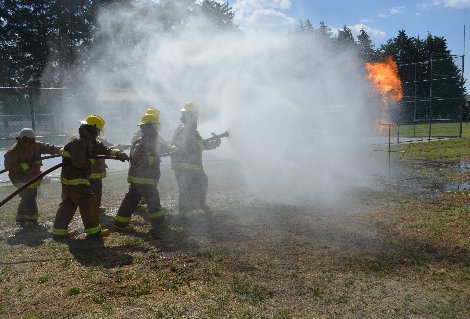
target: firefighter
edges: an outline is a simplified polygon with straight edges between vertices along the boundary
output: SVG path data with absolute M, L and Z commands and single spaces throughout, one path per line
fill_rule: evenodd
M 96 196 L 99 208 L 98 209 L 99 213 L 102 214 L 106 212 L 106 208 L 101 206 L 102 200 L 103 178 L 107 177 L 106 176 L 106 170 L 107 166 L 104 159 L 97 159 L 91 168 L 91 172 L 89 180 L 91 188 Z M 97 141 L 101 143 L 105 146 L 109 148 L 113 147 L 118 150 L 123 151 L 124 147 L 120 145 L 115 146 L 104 138 L 103 136 L 105 122 L 103 118 L 98 115 L 89 115 L 98 117 L 103 124 L 98 137 L 97 136 Z M 86 119 L 85 122 L 81 124 L 86 124 Z
M 80 208 L 80 213 L 87 237 L 96 237 L 109 235 L 109 230 L 101 228 L 96 195 L 94 194 L 89 181 L 92 167 L 96 160 L 91 157 L 98 155 L 113 155 L 122 161 L 129 160 L 127 154 L 107 147 L 97 140 L 99 133 L 104 127 L 104 122 L 101 117 L 94 115 L 89 115 L 81 124 L 78 134 L 72 136 L 66 145 L 64 146 L 62 155 L 64 165 L 61 172 L 62 194 L 62 200 L 57 211 L 53 227 L 53 235 L 57 238 L 63 238 L 68 236 L 68 227 L 78 207 Z
M 40 168 L 42 165 L 41 158 L 41 154 L 60 154 L 61 150 L 60 147 L 41 142 L 36 141 L 36 135 L 33 129 L 27 128 L 23 128 L 20 132 L 17 138 L 17 142 L 5 153 L 4 158 L 5 167 L 8 171 L 11 182 L 18 188 L 19 188 L 32 179 L 41 173 Z M 36 200 L 37 194 L 37 190 L 41 181 L 34 183 L 18 194 L 21 198 L 17 209 L 16 222 L 22 227 L 31 227 L 38 224 L 38 208 Z
M 172 144 L 176 150 L 171 156 L 171 166 L 175 173 L 176 178 L 179 190 L 179 211 L 181 215 L 192 210 L 199 209 L 210 210 L 206 203 L 206 199 L 208 184 L 208 178 L 203 169 L 202 162 L 202 151 L 216 149 L 221 143 L 221 138 L 215 138 L 203 139 L 197 130 L 197 123 L 199 115 L 199 109 L 197 105 L 192 102 L 186 102 L 184 106 L 181 110 L 181 124 L 177 127 L 172 140 Z
M 158 134 L 157 141 L 156 139 L 157 144 L 157 148 L 158 154 L 167 154 L 170 152 L 170 148 L 167 142 Z M 159 119 L 160 117 L 160 113 L 159 109 L 151 108 L 152 107 L 148 108 L 145 114 L 151 114 L 156 115 Z M 142 130 L 139 129 L 134 135 L 132 139 L 132 143 L 133 143 L 138 139 L 142 137 Z M 157 123 L 157 131 L 160 132 L 161 123 Z
M 160 225 L 162 225 L 165 217 L 160 202 L 159 193 L 157 187 L 160 176 L 160 158 L 157 147 L 159 116 L 154 114 L 144 114 L 139 125 L 143 137 L 138 139 L 132 144 L 130 152 L 130 165 L 128 175 L 129 189 L 124 198 L 120 206 L 115 219 L 114 225 L 117 230 L 128 232 L 136 231 L 130 223 L 132 215 L 142 197 L 144 198 L 148 206 L 148 212 L 154 228 Z
M 160 156 L 165 154 L 169 154 L 171 150 L 171 148 L 166 141 L 162 138 L 160 134 L 158 134 L 157 141 L 157 151 Z M 144 211 L 147 209 L 146 204 L 147 204 L 144 198 L 142 198 L 136 208 L 136 210 L 140 211 Z M 159 117 L 160 119 L 160 111 L 157 109 L 151 107 L 149 108 L 148 108 L 145 114 L 153 114 Z M 142 137 L 142 131 L 139 129 L 134 135 L 132 139 L 132 143 L 133 143 L 138 139 Z M 157 131 L 160 133 L 161 124 L 159 122 L 157 125 Z

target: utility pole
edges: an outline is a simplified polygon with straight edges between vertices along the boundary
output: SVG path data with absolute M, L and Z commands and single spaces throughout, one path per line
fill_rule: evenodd
M 29 98 L 29 102 L 31 118 L 31 127 L 35 132 L 36 128 L 35 109 L 35 104 L 33 100 L 33 89 L 31 88 L 28 89 Z
M 431 139 L 432 117 L 432 91 L 433 71 L 433 52 L 431 52 L 430 65 L 430 76 L 429 95 L 429 124 L 428 141 L 432 140 Z
M 464 80 L 465 64 L 466 44 L 466 27 L 464 23 L 463 37 L 464 35 L 463 44 L 463 48 L 462 63 L 461 82 L 463 86 Z M 468 110 L 467 100 L 466 96 L 464 93 L 462 104 L 461 102 L 460 119 L 460 130 L 459 135 L 460 139 L 462 137 L 463 129 L 463 122 L 464 108 Z M 467 118 L 468 116 L 468 111 L 467 112 Z M 466 9 L 465 12 L 466 14 Z

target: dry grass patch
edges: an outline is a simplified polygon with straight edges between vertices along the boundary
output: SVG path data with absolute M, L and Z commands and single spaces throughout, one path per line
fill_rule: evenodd
M 0 318 L 53 318 L 58 317 L 81 318 L 294 318 L 447 318 L 470 317 L 469 212 L 467 208 L 467 194 L 434 192 L 404 193 L 400 184 L 383 191 L 362 190 L 347 207 L 320 208 L 276 204 L 255 199 L 232 179 L 215 179 L 208 199 L 215 212 L 211 215 L 198 212 L 186 218 L 179 218 L 176 213 L 175 184 L 164 170 L 161 191 L 164 205 L 170 208 L 169 228 L 152 231 L 145 213 L 136 213 L 132 221 L 138 232 L 134 234 L 113 233 L 103 241 L 76 238 L 60 242 L 53 241 L 50 235 L 51 224 L 58 204 L 57 185 L 45 186 L 40 204 L 42 226 L 27 231 L 14 227 L 14 202 L 0 208 Z M 104 200 L 109 208 L 101 223 L 110 226 L 126 188 L 125 174 L 110 174 L 106 181 Z M 72 223 L 72 228 L 82 229 L 78 216 Z M 228 167 L 224 174 L 234 174 Z

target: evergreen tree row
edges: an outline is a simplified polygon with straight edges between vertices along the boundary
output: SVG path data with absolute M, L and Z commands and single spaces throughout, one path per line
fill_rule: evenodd
M 388 55 L 398 64 L 398 74 L 402 83 L 403 93 L 402 107 L 394 120 L 401 122 L 416 122 L 429 120 L 429 118 L 446 120 L 466 119 L 468 112 L 465 97 L 466 91 L 464 86 L 465 82 L 462 75 L 463 57 L 451 55 L 445 37 L 438 37 L 428 33 L 426 38 L 408 36 L 405 30 L 400 30 L 397 36 L 376 48 L 365 30 L 361 29 L 359 34 L 355 39 L 350 28 L 345 26 L 335 34 L 322 21 L 316 29 L 309 20 L 304 21 L 300 20 L 294 33 L 307 37 L 311 37 L 320 40 L 323 45 L 329 46 L 334 49 L 349 49 L 366 63 L 382 62 Z
M 30 86 L 34 87 L 65 86 L 72 82 L 75 78 L 63 78 L 64 74 L 68 76 L 77 76 L 82 72 L 86 71 L 89 60 L 93 58 L 90 52 L 95 42 L 110 40 L 105 38 L 100 38 L 99 26 L 97 19 L 99 11 L 106 7 L 119 6 L 126 6 L 130 13 L 140 10 L 146 10 L 146 16 L 151 16 L 158 24 L 149 24 L 159 29 L 154 31 L 164 31 L 173 32 L 185 24 L 188 19 L 201 15 L 207 18 L 214 26 L 223 30 L 234 30 L 238 28 L 233 24 L 234 13 L 228 5 L 211 0 L 196 2 L 192 0 L 162 0 L 158 2 L 150 0 L 144 1 L 116 0 L 76 0 L 72 1 L 56 0 L 2 0 L 0 4 L 0 86 Z M 129 44 L 140 39 L 137 32 L 128 35 Z M 62 72 L 72 69 L 76 72 Z
M 94 43 L 113 41 L 99 32 L 98 14 L 100 10 L 114 6 L 126 6 L 130 13 L 145 9 L 146 15 L 159 23 L 148 23 L 158 32 L 175 32 L 193 17 L 205 16 L 213 26 L 221 30 L 239 30 L 233 21 L 235 14 L 227 4 L 212 0 L 197 1 L 189 0 L 132 1 L 128 0 L 2 0 L 0 6 L 0 86 L 30 86 L 34 87 L 67 86 L 82 72 L 86 72 L 91 59 L 99 59 L 99 52 L 91 53 Z M 408 36 L 404 30 L 399 30 L 398 35 L 376 49 L 368 33 L 363 28 L 355 40 L 350 28 L 345 26 L 335 34 L 321 21 L 319 27 L 314 27 L 310 21 L 300 20 L 294 34 L 303 37 L 315 38 L 334 50 L 349 49 L 360 57 L 364 63 L 378 62 L 390 55 L 399 66 L 399 74 L 404 90 L 404 100 L 413 99 L 416 105 L 418 101 L 429 99 L 430 91 L 436 100 L 449 99 L 461 99 L 465 92 L 459 61 L 451 55 L 444 37 L 437 37 L 430 34 L 424 39 Z M 131 30 L 132 34 L 121 34 L 120 39 L 125 38 L 131 45 L 141 40 L 137 30 Z M 444 113 L 436 115 L 444 118 L 448 116 Z M 109 69 L 119 66 L 109 65 Z

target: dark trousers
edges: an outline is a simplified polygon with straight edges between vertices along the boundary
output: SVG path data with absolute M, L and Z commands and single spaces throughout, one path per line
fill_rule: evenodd
M 161 209 L 160 198 L 158 190 L 156 185 L 141 184 L 129 183 L 129 189 L 124 198 L 121 204 L 117 213 L 115 223 L 120 226 L 126 226 L 130 221 L 132 214 L 142 198 L 144 198 L 147 203 L 147 208 L 150 218 L 155 220 L 164 216 L 161 213 Z
M 89 178 L 90 185 L 96 197 L 98 204 L 99 208 L 101 205 L 102 199 L 102 195 L 103 183 L 101 178 L 91 178 L 90 180 Z
M 93 192 L 90 186 L 85 185 L 71 186 L 62 185 L 62 201 L 56 214 L 53 228 L 58 229 L 67 229 L 78 207 L 80 208 L 80 214 L 86 233 L 91 234 L 98 233 L 100 229 L 100 221 L 98 209 L 98 205 L 95 194 Z
M 190 211 L 196 209 L 203 209 L 206 204 L 206 200 L 208 185 L 208 178 L 204 171 L 202 170 L 175 169 L 175 174 L 179 190 L 179 212 L 182 213 Z
M 36 187 L 32 188 L 27 188 L 19 193 L 20 201 L 17 209 L 16 222 L 37 221 L 38 217 L 38 208 L 36 199 L 37 197 L 37 188 Z

